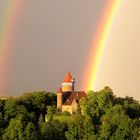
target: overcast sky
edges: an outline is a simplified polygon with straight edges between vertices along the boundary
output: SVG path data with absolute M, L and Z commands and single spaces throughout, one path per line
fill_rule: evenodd
M 67 71 L 70 71 L 76 80 L 76 89 L 81 90 L 81 83 L 86 66 L 86 61 L 90 45 L 91 37 L 95 34 L 96 36 L 96 29 L 102 16 L 102 12 L 105 7 L 107 0 L 35 0 L 21 0 L 23 1 L 18 19 L 15 35 L 12 46 L 12 50 L 10 56 L 6 78 L 7 79 L 5 93 L 7 95 L 20 95 L 24 92 L 42 90 L 56 91 L 60 86 Z M 97 78 L 97 90 L 102 88 L 107 85 L 111 87 L 118 96 L 127 96 L 125 95 L 133 96 L 140 99 L 140 48 L 140 7 L 139 9 L 140 1 L 138 0 L 123 0 L 117 13 L 116 17 L 113 22 L 107 43 L 107 46 L 101 62 L 101 69 L 99 69 L 99 74 Z
M 89 47 L 89 41 L 93 33 L 96 29 L 96 25 L 99 21 L 101 12 L 104 7 L 104 2 L 101 0 L 87 0 L 89 1 L 81 0 L 68 0 L 70 1 L 62 0 L 57 1 L 51 0 L 24 0 L 18 23 L 16 35 L 12 48 L 11 57 L 9 64 L 7 79 L 7 83 L 6 94 L 20 94 L 27 91 L 44 90 L 42 89 L 54 91 L 60 86 L 63 79 L 67 71 L 70 71 L 76 80 L 76 89 L 80 90 L 80 86 L 85 66 L 85 59 L 88 53 Z

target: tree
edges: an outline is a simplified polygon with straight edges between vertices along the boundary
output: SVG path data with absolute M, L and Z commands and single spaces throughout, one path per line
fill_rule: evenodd
M 30 93 L 26 93 L 22 96 L 19 99 L 19 104 L 21 104 L 25 106 L 27 108 L 28 112 L 35 112 L 36 116 L 36 118 L 39 118 L 40 114 L 44 115 L 43 116 L 44 119 L 47 112 L 46 111 L 47 106 L 53 105 L 56 106 L 56 94 L 43 91 L 38 91 L 36 92 Z
M 119 140 L 117 139 L 122 140 L 126 139 L 130 140 L 135 139 L 133 140 L 137 139 L 138 135 L 138 126 L 136 121 L 131 119 L 126 115 L 124 110 L 122 106 L 120 105 L 116 105 L 110 109 L 108 109 L 106 113 L 102 118 L 102 123 L 99 137 L 101 138 L 99 139 L 103 139 L 108 140 L 106 139 Z
M 75 116 L 76 118 L 75 117 L 75 122 L 72 122 L 68 124 L 68 129 L 65 133 L 66 138 L 69 140 L 82 140 L 84 137 L 84 126 L 83 121 L 84 121 L 82 116 L 80 115 Z
M 95 96 L 97 96 L 95 92 L 91 91 L 88 92 L 86 107 L 85 108 L 85 114 L 90 117 L 91 117 L 91 118 L 95 116 L 95 115 L 98 116 L 99 111 L 98 104 L 96 99 L 97 97 Z
M 6 140 L 25 140 L 25 136 L 24 132 L 25 124 L 23 117 L 24 116 L 19 115 L 21 116 L 15 117 L 17 118 L 12 118 L 10 121 L 9 125 L 5 131 L 3 135 L 3 139 Z
M 48 121 L 52 120 L 53 115 L 56 111 L 56 110 L 54 106 L 47 106 L 47 115 L 46 116 Z
M 70 116 L 71 115 L 69 111 L 63 111 L 62 114 L 64 116 Z
M 79 104 L 81 110 L 81 114 L 85 116 L 87 115 L 86 112 L 87 101 L 88 100 L 84 97 L 80 99 Z
M 25 130 L 25 139 L 28 140 L 38 140 L 39 138 L 39 136 L 35 126 L 32 122 L 29 122 L 26 127 Z
M 3 116 L 1 111 L 0 114 L 0 139 L 1 139 L 4 129 L 4 121 Z
M 92 124 L 92 120 L 89 118 L 87 116 L 84 120 L 84 135 L 83 140 L 95 140 L 96 138 L 96 136 L 94 132 L 94 125 Z
M 131 97 L 126 96 L 125 98 L 119 98 L 121 97 L 117 98 L 116 99 L 116 104 L 119 104 L 123 106 L 127 114 L 131 119 L 135 119 L 135 118 L 139 119 L 140 117 L 140 106 L 139 102 L 135 100 Z
M 46 140 L 61 140 L 59 139 L 63 140 L 66 140 L 65 136 L 65 132 L 64 134 L 66 127 L 66 125 L 65 124 L 60 122 L 57 120 L 52 120 L 48 122 L 43 124 L 42 127 L 41 134 L 42 132 L 42 139 L 44 140 L 48 139 Z
M 105 87 L 105 88 L 99 91 L 98 91 L 96 95 L 98 96 L 96 96 L 97 98 L 96 99 L 99 107 L 103 114 L 105 113 L 107 109 L 112 107 L 114 104 L 114 98 L 112 89 L 109 88 L 111 87 Z
M 5 100 L 1 100 L 0 98 L 0 139 L 1 139 L 3 132 L 5 128 L 4 114 L 4 110 Z
M 0 98 L 0 112 L 3 112 L 5 104 L 5 100 L 1 100 Z
M 72 139 L 81 140 L 92 140 L 97 139 L 102 140 L 102 139 L 106 140 L 110 139 L 111 140 L 136 139 L 140 139 L 140 106 L 139 102 L 133 99 L 132 97 L 118 98 L 114 96 L 112 91 L 109 87 L 105 87 L 105 88 L 97 92 L 89 91 L 87 97 L 81 99 L 79 103 L 82 115 L 81 114 L 66 116 L 70 114 L 67 112 L 61 113 L 62 116 L 54 116 L 56 112 L 56 95 L 46 92 L 40 92 L 28 93 L 24 95 L 19 98 L 11 98 L 7 100 L 0 100 L 0 139 L 9 140 L 27 140 L 25 139 L 34 140 L 60 140 L 58 139 L 64 140 L 68 139 L 69 140 L 74 140 Z M 45 115 L 50 117 L 49 121 L 45 122 Z
M 5 113 L 5 120 L 7 121 L 11 120 L 9 119 L 12 118 L 16 117 L 16 110 L 17 104 L 17 100 L 13 98 L 11 98 L 6 101 L 4 109 Z

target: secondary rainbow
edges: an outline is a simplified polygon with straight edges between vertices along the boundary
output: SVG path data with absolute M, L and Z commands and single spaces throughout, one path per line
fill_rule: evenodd
M 86 69 L 83 80 L 83 89 L 86 90 L 94 90 L 96 85 L 96 81 L 98 73 L 98 69 L 99 70 L 102 57 L 105 47 L 108 36 L 113 22 L 113 20 L 115 16 L 116 12 L 119 7 L 121 0 L 108 0 L 102 15 L 101 20 L 98 27 L 97 28 L 97 32 L 94 38 L 92 38 L 91 45 L 88 55 L 86 67 Z
M 0 4 L 1 11 L 0 18 L 0 95 L 4 95 L 5 94 L 4 92 L 6 76 L 6 71 L 8 64 L 8 62 L 7 64 L 11 52 L 12 42 L 14 38 L 14 34 L 16 29 L 17 23 L 17 19 L 20 9 L 21 1 L 19 0 L 12 0 L 8 1 L 1 1 Z

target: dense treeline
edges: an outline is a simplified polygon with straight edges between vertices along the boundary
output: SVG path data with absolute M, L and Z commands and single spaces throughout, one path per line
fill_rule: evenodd
M 42 139 L 41 135 L 40 126 L 40 121 L 44 122 L 45 120 L 45 114 L 47 114 L 47 106 L 57 105 L 56 104 L 56 94 L 52 93 L 42 92 L 35 92 L 33 93 L 27 93 L 22 96 L 18 98 L 10 98 L 6 100 L 0 100 L 0 139 L 7 140 L 31 140 L 35 140 Z
M 80 100 L 79 107 L 77 110 L 77 114 L 70 115 L 68 112 L 61 113 L 56 111 L 56 94 L 52 93 L 45 92 L 41 92 L 27 93 L 22 96 L 18 98 L 10 98 L 6 100 L 0 100 L 0 139 L 5 140 L 67 140 L 120 140 L 135 140 L 140 139 L 140 106 L 139 102 L 130 97 L 121 98 L 117 98 L 109 87 L 105 87 L 104 89 L 97 92 L 89 91 L 87 97 Z M 45 115 L 47 121 L 45 123 Z

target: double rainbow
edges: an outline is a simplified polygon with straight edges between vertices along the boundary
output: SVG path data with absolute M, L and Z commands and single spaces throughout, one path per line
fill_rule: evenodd
M 116 12 L 119 7 L 121 0 L 108 0 L 102 15 L 102 17 L 98 27 L 97 28 L 96 38 L 92 38 L 91 45 L 88 55 L 86 67 L 86 69 L 83 80 L 83 89 L 86 90 L 94 90 L 96 85 L 96 81 L 98 73 L 98 69 L 99 70 L 102 57 L 106 44 L 107 39 L 113 22 L 114 17 Z
M 14 35 L 17 23 L 17 19 L 20 9 L 21 1 L 19 0 L 4 0 L 6 1 L 1 1 L 0 4 L 1 11 L 0 16 L 0 95 L 3 95 L 4 93 L 3 89 L 4 90 L 6 71 L 8 65 L 7 63 L 8 61 L 6 60 L 10 58 L 9 57 L 11 50 L 12 45 L 11 45 L 14 38 Z
M 106 41 L 108 37 L 109 32 L 112 24 L 115 13 L 118 8 L 121 1 L 122 0 L 108 0 L 107 3 L 105 10 L 104 10 L 102 15 L 103 15 L 101 19 L 102 19 L 98 27 L 98 30 L 96 34 L 96 38 L 92 39 L 92 41 L 88 56 L 86 69 L 85 76 L 83 80 L 83 89 L 88 90 L 93 90 L 95 87 L 96 80 L 103 52 L 105 48 Z M 21 4 L 21 0 L 6 0 L 0 2 L 0 8 L 3 8 L 2 13 L 0 13 L 0 92 L 4 89 L 4 84 L 7 63 L 8 62 L 7 59 L 9 58 L 9 54 L 11 51 L 12 43 L 14 36 L 15 31 L 17 23 L 17 18 L 20 12 Z M 1 92 L 0 95 L 3 94 Z

